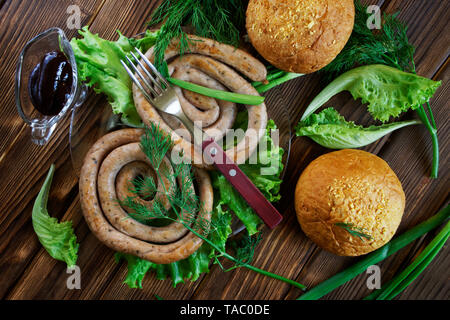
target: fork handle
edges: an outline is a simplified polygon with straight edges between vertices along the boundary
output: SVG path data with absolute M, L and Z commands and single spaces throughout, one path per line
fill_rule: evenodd
M 277 210 L 264 196 L 261 192 L 234 162 L 229 158 L 221 147 L 212 138 L 208 138 L 202 142 L 202 149 L 205 156 L 214 163 L 217 168 L 241 195 L 255 211 L 268 227 L 272 229 L 282 221 L 282 215 Z

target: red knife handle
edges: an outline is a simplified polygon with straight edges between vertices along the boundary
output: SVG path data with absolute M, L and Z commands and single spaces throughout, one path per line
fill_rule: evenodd
M 277 210 L 264 196 L 261 192 L 234 162 L 229 158 L 221 147 L 211 138 L 208 138 L 202 142 L 202 148 L 204 155 L 210 159 L 214 163 L 217 168 L 241 195 L 260 217 L 268 227 L 272 229 L 282 221 L 282 215 Z

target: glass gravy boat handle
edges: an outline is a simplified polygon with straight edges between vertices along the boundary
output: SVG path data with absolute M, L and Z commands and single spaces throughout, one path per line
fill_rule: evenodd
M 55 129 L 57 124 L 69 110 L 82 104 L 86 96 L 86 87 L 78 82 L 78 77 L 77 66 L 72 48 L 63 30 L 56 28 L 51 28 L 36 36 L 25 45 L 20 55 L 16 70 L 15 81 L 15 88 L 16 106 L 19 114 L 31 129 L 31 139 L 33 143 L 40 145 L 45 145 L 48 141 Z M 46 54 L 53 51 L 62 51 L 70 63 L 72 70 L 72 85 L 70 93 L 64 105 L 58 114 L 50 116 L 40 113 L 33 105 L 29 92 L 28 85 L 31 73 L 36 66 Z

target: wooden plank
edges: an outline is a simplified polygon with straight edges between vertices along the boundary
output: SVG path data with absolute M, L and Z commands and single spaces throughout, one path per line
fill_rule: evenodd
M 0 131 L 0 170 L 2 178 L 0 183 L 1 197 L 1 209 L 4 213 L 0 218 L 1 241 L 0 250 L 0 268 L 4 277 L 0 286 L 0 297 L 5 294 L 31 260 L 39 247 L 30 223 L 32 203 L 39 189 L 50 163 L 55 162 L 57 166 L 51 197 L 50 210 L 57 217 L 62 216 L 71 200 L 76 196 L 72 191 L 77 182 L 77 178 L 72 171 L 67 147 L 68 141 L 68 118 L 58 127 L 50 143 L 44 148 L 32 144 L 29 137 L 29 132 L 16 111 L 14 96 L 14 74 L 17 60 L 23 45 L 37 34 L 53 26 L 57 25 L 64 29 L 69 37 L 75 34 L 75 30 L 69 30 L 65 27 L 68 16 L 66 12 L 68 6 L 74 4 L 72 1 L 59 1 L 57 6 L 49 1 L 9 1 L 4 3 L 0 10 L 0 17 L 4 28 L 0 36 L 0 49 L 2 53 L 2 63 L 0 68 L 1 75 L 0 82 L 3 88 L 0 115 L 3 121 Z M 101 1 L 76 1 L 81 11 L 81 22 L 86 23 Z M 65 175 L 59 174 L 61 168 Z

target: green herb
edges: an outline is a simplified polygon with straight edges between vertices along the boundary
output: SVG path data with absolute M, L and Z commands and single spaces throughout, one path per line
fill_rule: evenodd
M 380 289 L 373 292 L 373 293 L 364 299 L 371 300 L 375 299 L 380 300 L 390 300 L 397 296 L 401 292 L 413 281 L 420 275 L 423 270 L 427 267 L 442 248 L 450 237 L 450 222 L 449 222 L 431 242 L 416 258 L 405 270 L 396 276 Z
M 374 31 L 367 28 L 367 23 L 369 16 L 366 6 L 362 5 L 360 1 L 355 0 L 355 24 L 351 37 L 342 51 L 329 65 L 322 69 L 328 76 L 328 78 L 334 77 L 358 65 L 383 64 L 408 72 L 416 73 L 414 58 L 414 48 L 409 42 L 407 35 L 407 26 L 397 18 L 398 13 L 394 14 L 385 14 L 383 20 L 382 29 Z M 439 166 L 439 148 L 436 125 L 430 104 L 428 101 L 427 106 L 430 120 L 423 106 L 419 106 L 416 111 L 420 119 L 426 127 L 432 137 L 433 159 L 431 174 L 431 178 L 437 178 Z
M 169 77 L 167 80 L 171 83 L 181 88 L 201 94 L 206 96 L 211 97 L 218 99 L 246 105 L 258 105 L 264 102 L 264 97 L 256 95 L 250 95 L 242 94 L 220 90 L 213 89 L 178 79 Z
M 55 166 L 52 164 L 42 187 L 34 203 L 32 214 L 32 222 L 34 230 L 37 235 L 40 242 L 48 253 L 55 259 L 65 262 L 69 268 L 75 266 L 78 257 L 77 253 L 80 245 L 76 243 L 77 239 L 72 228 L 72 222 L 70 221 L 59 223 L 57 219 L 50 216 L 47 210 L 48 197 L 51 184 L 55 169 Z
M 154 26 L 158 24 L 163 23 L 157 38 L 155 49 L 155 63 L 159 70 L 163 64 L 164 58 L 164 53 L 167 47 L 173 39 L 179 40 L 179 45 L 180 55 L 189 52 L 189 41 L 187 33 L 183 31 L 182 26 L 192 26 L 195 34 L 202 37 L 211 38 L 223 43 L 231 44 L 238 47 L 240 39 L 240 34 L 239 30 L 244 26 L 245 20 L 244 12 L 245 12 L 244 2 L 240 0 L 219 1 L 213 0 L 164 0 L 151 17 L 150 26 Z
M 132 95 L 132 81 L 120 62 L 120 60 L 125 60 L 125 56 L 132 50 L 133 46 L 137 46 L 141 49 L 145 49 L 154 44 L 158 33 L 156 32 L 146 32 L 145 36 L 141 39 L 132 41 L 119 33 L 119 39 L 115 41 L 104 40 L 97 35 L 92 34 L 87 27 L 83 27 L 79 32 L 83 38 L 80 39 L 72 38 L 71 43 L 77 63 L 79 79 L 87 84 L 87 86 L 92 87 L 96 93 L 102 93 L 106 95 L 114 113 L 121 115 L 121 118 L 124 123 L 131 126 L 141 126 L 142 123 L 135 107 Z
M 364 232 L 364 229 L 360 228 L 356 226 L 352 223 L 335 223 L 335 225 L 344 229 L 350 234 L 355 237 L 360 238 L 358 239 L 363 240 L 363 238 L 368 240 L 372 240 L 372 237 Z
M 413 120 L 398 122 L 376 126 L 364 127 L 357 125 L 353 122 L 346 121 L 334 108 L 328 108 L 317 114 L 312 114 L 304 120 L 299 122 L 295 129 L 297 136 L 308 136 L 317 143 L 324 147 L 332 149 L 359 148 L 370 144 L 374 142 L 387 134 L 403 127 L 421 123 L 417 120 Z
M 392 240 L 382 247 L 364 257 L 363 259 L 349 268 L 337 274 L 308 291 L 297 299 L 302 300 L 314 300 L 322 297 L 353 278 L 366 270 L 368 266 L 373 265 L 383 260 L 433 229 L 445 222 L 450 218 L 450 206 L 446 206 L 435 215 Z
M 316 96 L 307 108 L 301 119 L 305 119 L 335 95 L 343 91 L 348 91 L 352 94 L 354 99 L 361 98 L 363 103 L 368 103 L 368 110 L 373 117 L 384 122 L 389 120 L 390 117 L 396 117 L 401 113 L 411 109 L 415 110 L 428 101 L 433 95 L 441 83 L 409 73 L 384 65 L 377 64 L 355 68 L 341 75 L 333 81 Z
M 391 66 L 407 72 L 414 72 L 413 56 L 415 49 L 409 42 L 407 35 L 407 26 L 398 19 L 396 14 L 384 14 L 381 30 L 372 30 L 367 27 L 367 22 L 370 17 L 366 6 L 362 5 L 360 1 L 355 0 L 355 21 L 353 30 L 350 38 L 344 48 L 333 61 L 321 70 L 330 79 L 334 78 L 339 75 L 359 65 L 383 64 Z
M 197 196 L 193 197 L 192 195 L 186 194 L 180 186 L 174 185 L 175 192 L 173 196 L 168 190 L 164 191 L 170 202 L 172 211 L 177 215 L 174 219 L 166 209 L 165 218 L 172 221 L 178 220 L 182 224 L 195 235 L 203 239 L 204 243 L 200 249 L 205 245 L 215 251 L 213 255 L 217 261 L 218 256 L 223 257 L 242 267 L 252 270 L 256 272 L 282 281 L 302 289 L 305 287 L 302 284 L 286 278 L 255 267 L 240 259 L 232 256 L 225 251 L 223 245 L 217 245 L 215 241 L 218 238 L 223 240 L 224 233 L 224 229 L 229 229 L 230 219 L 211 219 L 209 222 L 201 218 L 206 213 L 203 212 Z M 182 164 L 178 165 L 174 164 L 174 170 L 175 174 L 171 175 L 167 171 L 160 167 L 159 170 L 155 170 L 156 174 L 160 179 L 165 175 L 170 181 L 174 181 L 181 176 L 182 183 L 180 185 L 192 185 L 192 175 L 182 175 L 191 169 L 191 164 Z M 155 217 L 154 211 L 136 202 L 133 204 L 133 198 L 130 197 L 128 204 L 131 209 L 139 209 L 143 213 L 144 218 L 149 218 L 160 217 L 160 212 L 157 212 Z M 144 141 L 146 136 L 150 139 L 141 145 L 145 154 L 161 148 L 155 146 L 147 150 L 146 146 L 153 143 L 157 144 L 162 142 L 157 138 L 151 139 L 150 135 L 157 127 L 153 124 L 149 124 L 155 128 L 147 129 L 143 139 Z M 196 208 L 200 208 L 199 216 L 196 216 Z M 193 199 L 197 204 L 192 206 L 190 203 Z M 173 281 L 183 281 L 183 279 L 174 279 L 172 274 Z M 161 205 L 161 213 L 165 208 Z M 173 267 L 178 266 L 175 264 L 169 264 Z M 183 169 L 178 169 L 178 166 L 183 166 Z M 154 202 L 158 202 L 155 198 Z M 179 212 L 183 212 L 182 216 Z
M 163 298 L 156 294 L 154 294 L 155 298 L 158 300 L 165 300 Z
M 145 134 L 142 136 L 141 143 L 141 148 L 145 153 L 151 164 L 155 170 L 159 170 L 161 164 L 165 156 L 169 150 L 173 147 L 173 143 L 170 137 L 162 132 L 158 124 L 146 128 Z

